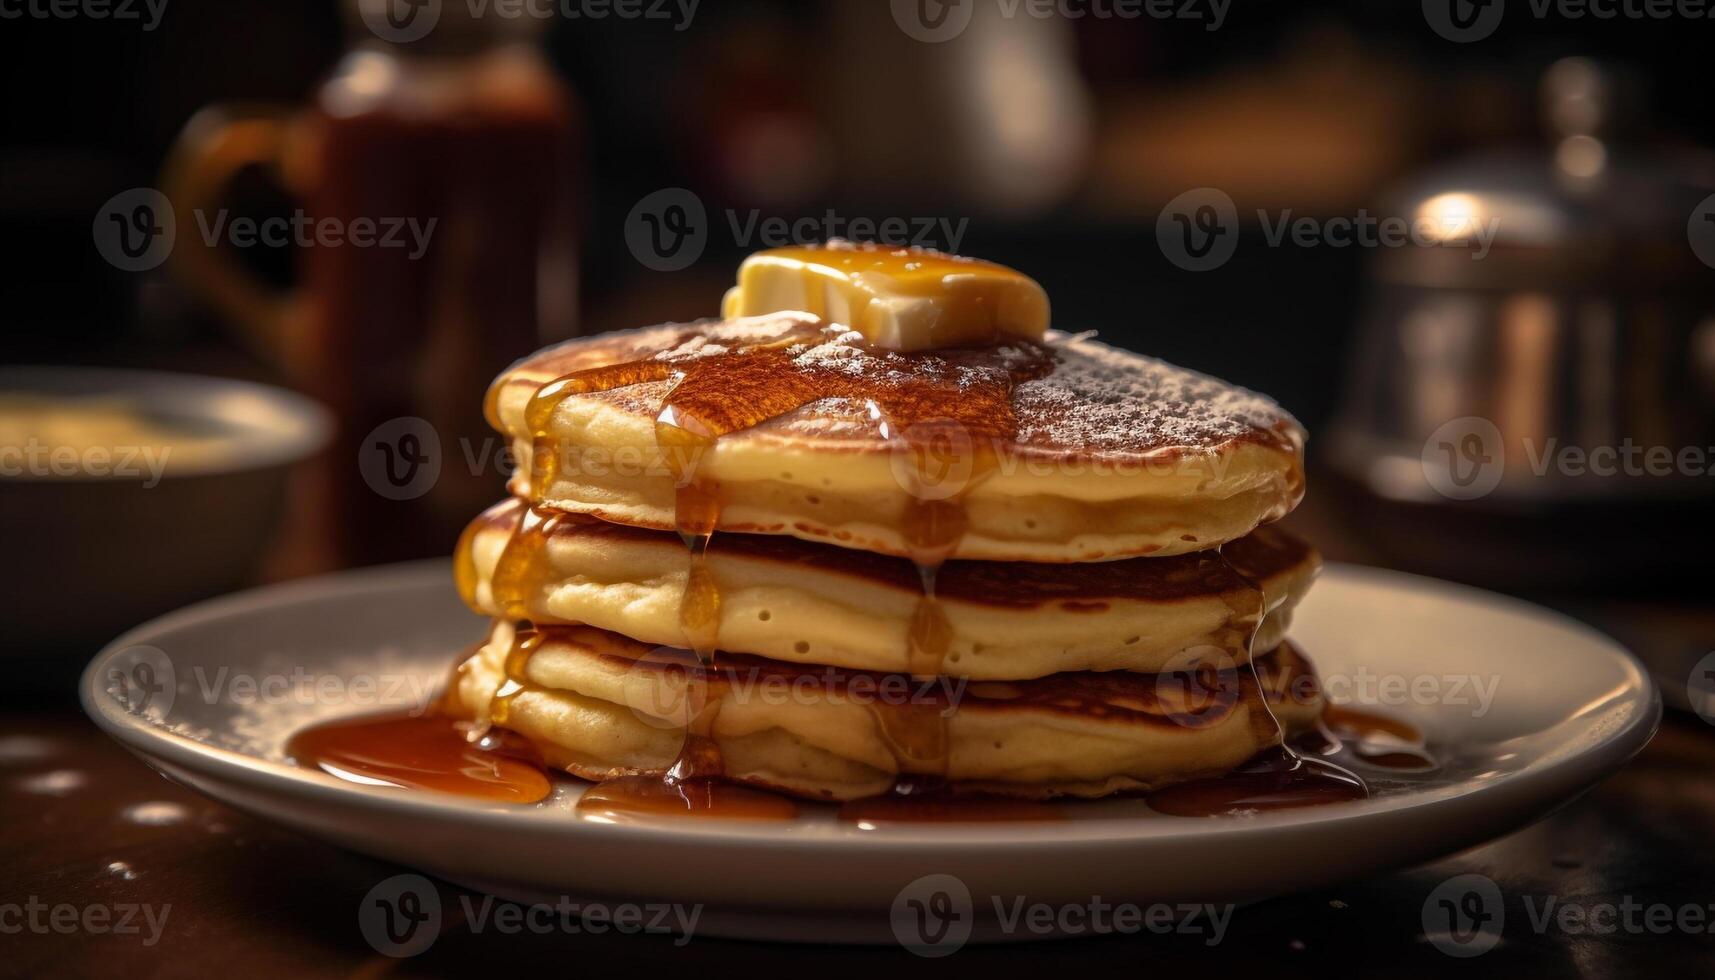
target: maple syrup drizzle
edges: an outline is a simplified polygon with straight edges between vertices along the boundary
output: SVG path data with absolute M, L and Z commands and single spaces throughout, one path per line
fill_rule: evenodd
M 296 732 L 287 744 L 286 752 L 297 764 L 363 785 L 446 792 L 495 802 L 534 803 L 546 798 L 553 785 L 533 747 L 525 737 L 496 729 L 473 741 L 459 724 L 449 717 L 433 713 L 422 715 L 398 714 L 346 719 L 318 725 Z
M 882 422 L 881 433 L 894 456 L 895 472 L 909 495 L 900 528 L 921 586 L 907 633 L 907 672 L 917 679 L 942 675 L 954 632 L 935 589 L 939 571 L 961 543 L 969 523 L 963 502 L 972 490 L 997 469 L 998 442 L 975 442 L 961 424 L 948 418 L 933 418 L 910 423 L 887 414 L 887 408 L 871 400 L 870 413 Z M 876 703 L 870 712 L 903 777 L 945 775 L 949 767 L 948 713 L 939 705 L 910 702 L 891 710 Z M 1004 411 L 1003 433 L 1009 438 L 1016 434 L 1010 399 L 1013 382 L 1009 381 L 995 407 Z
M 491 698 L 488 707 L 488 721 L 495 725 L 506 726 L 511 720 L 513 702 L 523 693 L 537 689 L 528 676 L 529 662 L 546 638 L 545 633 L 520 625 L 515 628 L 512 640 L 503 663 L 504 679 Z
M 1231 610 L 1227 626 L 1221 633 L 1224 653 L 1236 662 L 1242 661 L 1254 683 L 1244 694 L 1255 737 L 1263 748 L 1243 765 L 1223 776 L 1174 784 L 1146 794 L 1149 807 L 1163 813 L 1184 816 L 1210 816 L 1299 807 L 1367 798 L 1370 792 L 1360 776 L 1325 760 L 1299 754 L 1285 739 L 1284 730 L 1269 704 L 1254 642 L 1267 609 L 1265 593 L 1217 550 L 1208 553 L 1208 559 L 1225 567 L 1237 586 L 1222 592 Z
M 529 603 L 542 590 L 544 573 L 550 566 L 545 553 L 555 529 L 565 516 L 536 505 L 525 509 L 502 551 L 491 577 L 491 590 L 494 602 L 505 617 L 516 622 L 529 620 Z M 474 574 L 467 591 L 464 571 L 458 570 L 456 574 L 467 603 L 476 608 Z

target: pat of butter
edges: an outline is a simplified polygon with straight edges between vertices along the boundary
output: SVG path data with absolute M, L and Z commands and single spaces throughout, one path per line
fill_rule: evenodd
M 900 248 L 833 241 L 824 246 L 797 246 L 757 252 L 741 263 L 737 285 L 725 294 L 722 313 L 725 319 L 799 310 L 860 332 L 873 346 L 900 351 L 986 344 L 1009 338 L 1041 339 L 1050 321 L 1047 294 L 1034 280 L 1005 266 L 919 248 Z

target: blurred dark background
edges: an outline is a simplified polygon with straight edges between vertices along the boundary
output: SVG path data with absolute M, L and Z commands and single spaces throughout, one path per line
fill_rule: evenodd
M 1715 339 L 1707 317 L 1713 258 L 1697 261 L 1696 212 L 1711 183 L 1707 53 L 1715 21 L 1682 15 L 1602 17 L 1511 0 L 1499 25 L 1466 42 L 1435 26 L 1434 4 L 1318 0 L 1265 4 L 1173 3 L 1188 16 L 1105 16 L 1113 4 L 1064 3 L 1076 16 L 998 16 L 996 0 L 916 4 L 919 18 L 976 10 L 968 30 L 944 43 L 916 39 L 897 15 L 911 3 L 769 0 L 637 5 L 640 16 L 552 15 L 506 38 L 540 54 L 555 79 L 549 121 L 519 137 L 466 133 L 446 144 L 372 141 L 345 161 L 410 176 L 443 168 L 514 196 L 458 195 L 477 216 L 516 215 L 463 240 L 445 224 L 435 247 L 491 256 L 512 278 L 484 275 L 464 301 L 470 322 L 438 334 L 415 322 L 418 295 L 440 288 L 327 265 L 295 246 L 232 248 L 240 268 L 275 290 L 358 277 L 366 302 L 323 311 L 319 345 L 281 357 L 177 269 L 189 233 L 182 218 L 174 261 L 138 273 L 118 268 L 100 250 L 102 209 L 128 188 L 171 188 L 173 150 L 200 109 L 328 106 L 327 78 L 341 77 L 345 98 L 386 73 L 355 50 L 399 61 L 475 58 L 500 43 L 446 13 L 430 40 L 392 43 L 335 0 L 168 0 L 158 17 L 138 3 L 139 19 L 10 15 L 0 28 L 6 89 L 0 208 L 11 250 L 4 279 L 5 361 L 150 367 L 253 379 L 303 390 L 334 409 L 342 432 L 331 457 L 351 483 L 350 453 L 378 420 L 417 415 L 476 439 L 471 384 L 539 340 L 713 314 L 742 255 L 772 243 L 751 220 L 803 219 L 790 238 L 852 234 L 851 220 L 904 219 L 905 239 L 1011 264 L 1038 278 L 1053 298 L 1055 324 L 1269 392 L 1312 431 L 1312 500 L 1295 519 L 1334 555 L 1415 568 L 1537 596 L 1579 596 L 1568 605 L 1602 623 L 1607 602 L 1702 604 L 1708 573 L 1684 547 L 1708 526 L 1711 477 L 1617 480 L 1515 479 L 1520 436 L 1576 438 L 1584 444 L 1709 447 Z M 1407 214 L 1446 191 L 1483 195 L 1502 220 L 1498 262 L 1443 271 L 1394 249 L 1271 241 L 1268 220 Z M 483 467 L 474 490 L 453 496 L 431 522 L 378 496 L 341 524 L 294 519 L 262 574 L 275 578 L 343 564 L 445 553 L 472 501 L 498 496 L 499 474 Z M 1514 452 L 1499 490 L 1478 499 L 1398 485 L 1398 463 L 1415 475 L 1426 432 L 1473 415 L 1493 420 Z M 1237 205 L 1236 247 L 1218 268 L 1188 270 L 1157 237 L 1173 201 L 1196 188 L 1216 188 Z M 328 184 L 335 156 L 239 172 L 218 195 L 238 215 L 265 217 L 336 200 L 302 188 Z M 436 356 L 469 368 L 457 382 L 377 399 L 350 393 L 435 345 Z M 668 257 L 640 254 L 641 233 L 700 208 L 693 241 Z M 1663 640 L 1673 657 L 1710 648 L 1705 621 Z M 507 298 L 533 292 L 560 304 L 522 326 Z M 433 194 L 373 206 L 409 214 Z M 469 94 L 488 81 L 424 81 Z M 1419 323 L 1425 311 L 1459 320 L 1443 329 Z M 1383 404 L 1407 389 L 1411 406 Z
M 1055 68 L 1071 72 L 1080 119 L 1040 124 L 1044 136 L 1076 139 L 1046 188 L 969 187 L 945 173 L 954 134 L 922 121 L 925 100 L 864 106 L 872 82 L 906 75 L 947 88 L 949 83 L 922 66 L 970 40 L 912 46 L 888 16 L 886 2 L 702 2 L 687 30 L 661 19 L 552 19 L 540 41 L 583 112 L 582 328 L 592 331 L 709 314 L 745 247 L 717 232 L 702 257 L 707 289 L 644 268 L 626 251 L 623 224 L 633 205 L 658 188 L 689 187 L 710 207 L 780 215 L 969 218 L 961 249 L 1026 269 L 1050 290 L 1058 324 L 1270 391 L 1314 429 L 1331 415 L 1369 255 L 1363 248 L 1239 248 L 1233 261 L 1211 273 L 1182 272 L 1164 259 L 1153 234 L 1158 210 L 1181 189 L 1224 187 L 1241 207 L 1291 208 L 1300 215 L 1352 214 L 1405 174 L 1468 150 L 1544 142 L 1537 87 L 1554 60 L 1574 53 L 1607 59 L 1646 85 L 1644 137 L 1664 144 L 1715 146 L 1715 117 L 1708 112 L 1708 22 L 1534 18 L 1522 3 L 1481 43 L 1452 43 L 1434 33 L 1417 3 L 1321 2 L 1234 5 L 1217 31 L 1200 21 L 1089 18 L 1043 22 Z M 306 102 L 353 42 L 375 40 L 352 30 L 335 1 L 170 0 L 155 31 L 115 20 L 12 19 L 0 32 L 7 92 L 0 190 L 15 252 L 4 284 L 9 361 L 176 360 L 186 346 L 230 346 L 229 333 L 160 271 L 139 277 L 110 268 L 91 245 L 87 220 L 114 192 L 157 183 L 166 153 L 191 115 L 214 102 Z M 1028 99 L 1037 60 L 1001 55 L 991 83 L 1003 98 Z M 256 249 L 250 259 L 284 282 L 290 275 L 291 249 Z M 854 141 L 893 137 L 898 145 L 850 154 Z M 914 165 L 938 176 L 928 185 L 905 179 Z M 883 102 L 896 86 L 873 87 Z

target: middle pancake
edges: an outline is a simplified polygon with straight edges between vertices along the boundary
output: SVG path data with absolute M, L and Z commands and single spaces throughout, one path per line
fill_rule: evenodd
M 1267 612 L 1252 646 L 1272 650 L 1285 635 L 1292 609 L 1307 591 L 1321 563 L 1313 548 L 1277 528 L 1265 526 L 1215 552 L 1066 565 L 954 560 L 939 570 L 935 590 L 952 632 L 940 673 L 979 680 L 1022 680 L 1065 671 L 1170 669 L 1181 655 L 1207 645 L 1233 651 L 1253 582 L 1264 593 Z M 535 521 L 524 504 L 510 499 L 477 518 L 460 541 L 456 568 L 461 593 L 472 608 L 486 615 L 549 624 L 588 624 L 655 646 L 687 647 L 678 612 L 690 577 L 690 557 L 677 535 L 562 514 Z M 922 593 L 918 571 L 909 561 L 779 536 L 715 534 L 706 562 L 719 592 L 720 649 L 785 661 L 885 672 L 909 672 L 909 631 Z

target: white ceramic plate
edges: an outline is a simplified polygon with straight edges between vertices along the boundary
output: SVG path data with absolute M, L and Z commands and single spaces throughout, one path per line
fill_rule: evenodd
M 1304 603 L 1291 634 L 1315 661 L 1337 701 L 1378 704 L 1420 726 L 1443 765 L 1433 776 L 1402 779 L 1371 769 L 1372 799 L 1247 817 L 1189 818 L 1160 816 L 1133 798 L 1072 807 L 1074 818 L 1058 822 L 904 826 L 862 831 L 818 810 L 789 823 L 695 820 L 625 825 L 586 820 L 571 810 L 581 785 L 568 779 L 547 802 L 531 806 L 485 804 L 456 797 L 356 785 L 283 762 L 286 737 L 310 722 L 421 703 L 484 626 L 457 601 L 444 562 L 373 569 L 257 590 L 194 606 L 136 629 L 97 655 L 82 680 L 82 699 L 95 722 L 152 766 L 218 800 L 338 844 L 513 899 L 702 904 L 698 933 L 797 941 L 896 941 L 895 914 L 915 893 L 900 890 L 928 875 L 953 875 L 972 895 L 970 921 L 975 939 L 1032 938 L 1002 931 L 993 910 L 1023 900 L 1048 904 L 1244 902 L 1332 883 L 1436 857 L 1481 842 L 1544 815 L 1618 767 L 1645 745 L 1659 720 L 1660 702 L 1648 676 L 1625 650 L 1591 629 L 1533 605 L 1433 580 L 1351 566 L 1330 566 Z

